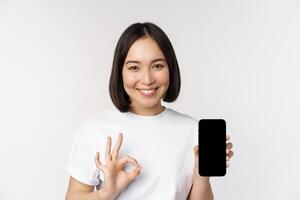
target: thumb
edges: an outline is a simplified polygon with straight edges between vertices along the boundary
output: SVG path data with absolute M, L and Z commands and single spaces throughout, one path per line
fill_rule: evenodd
M 196 147 L 195 145 L 193 149 L 194 153 L 194 168 L 193 169 L 196 174 L 198 173 L 198 159 L 199 149 L 197 144 Z
M 194 146 L 193 150 L 194 152 L 195 157 L 198 156 L 199 150 L 198 145 Z

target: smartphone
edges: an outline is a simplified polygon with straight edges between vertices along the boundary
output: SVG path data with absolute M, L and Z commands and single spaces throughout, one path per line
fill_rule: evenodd
M 198 134 L 199 156 L 199 169 L 199 174 L 202 176 L 225 176 L 226 172 L 226 121 L 223 119 L 200 119 L 198 126 Z

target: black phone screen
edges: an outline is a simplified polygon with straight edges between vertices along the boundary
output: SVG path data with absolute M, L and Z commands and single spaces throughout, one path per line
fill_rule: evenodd
M 225 120 L 221 119 L 202 119 L 199 121 L 198 132 L 199 158 L 199 174 L 202 176 L 224 176 L 226 173 L 226 124 Z

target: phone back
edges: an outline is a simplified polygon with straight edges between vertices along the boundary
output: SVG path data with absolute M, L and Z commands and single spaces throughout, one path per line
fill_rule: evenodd
M 225 120 L 221 119 L 201 119 L 199 122 L 198 136 L 199 154 L 199 174 L 202 176 L 224 176 L 226 173 L 226 124 Z

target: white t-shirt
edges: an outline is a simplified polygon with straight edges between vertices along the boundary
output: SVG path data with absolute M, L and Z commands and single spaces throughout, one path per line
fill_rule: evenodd
M 76 135 L 69 160 L 66 169 L 72 177 L 81 182 L 90 185 L 99 185 L 103 179 L 103 174 L 96 168 L 94 159 L 97 150 L 100 152 L 100 159 L 102 164 L 105 164 L 105 153 L 106 141 L 108 136 L 112 136 L 112 150 L 116 142 L 119 133 L 123 133 L 123 142 L 120 151 L 119 158 L 128 155 L 136 159 L 142 168 L 140 173 L 120 194 L 117 199 L 120 200 L 155 200 L 159 199 L 168 200 L 185 200 L 187 197 L 192 185 L 192 179 L 194 160 L 193 148 L 197 143 L 198 125 L 198 121 L 189 116 L 180 113 L 167 107 L 162 113 L 154 116 L 142 116 L 129 112 L 123 113 L 115 109 L 99 113 L 93 118 L 84 121 L 81 126 Z M 131 171 L 135 168 L 131 165 L 126 165 L 125 171 Z

